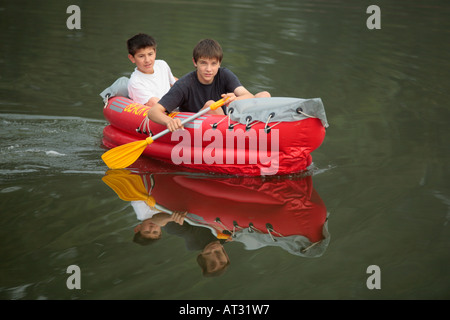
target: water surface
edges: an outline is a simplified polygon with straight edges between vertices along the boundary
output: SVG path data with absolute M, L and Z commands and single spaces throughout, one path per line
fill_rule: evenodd
M 68 30 L 66 26 L 68 1 L 4 1 L 0 6 L 0 104 L 1 110 L 0 179 L 1 219 L 0 298 L 5 299 L 213 299 L 450 299 L 449 267 L 450 263 L 448 142 L 449 98 L 447 87 L 449 76 L 449 6 L 447 1 L 377 2 L 381 10 L 381 30 L 369 30 L 366 26 L 368 1 L 140 1 L 81 1 L 81 30 Z M 107 170 L 100 157 L 105 150 L 101 142 L 102 130 L 105 125 L 99 93 L 120 76 L 129 76 L 135 67 L 127 60 L 126 40 L 139 31 L 154 35 L 158 43 L 158 58 L 166 60 L 177 78 L 192 70 L 191 53 L 197 41 L 206 37 L 216 38 L 224 49 L 223 65 L 233 70 L 250 91 L 268 90 L 275 96 L 323 99 L 330 125 L 324 143 L 313 154 L 312 186 L 327 208 L 330 240 L 322 255 L 313 258 L 294 255 L 279 247 L 269 245 L 250 251 L 237 241 L 226 244 L 231 264 L 225 275 L 204 279 L 196 262 L 198 251 L 188 251 L 184 239 L 168 233 L 155 244 L 143 247 L 132 242 L 133 228 L 139 223 L 130 202 L 122 199 L 101 180 Z M 66 285 L 69 265 L 79 265 L 81 272 L 81 289 L 69 290 Z M 367 267 L 378 265 L 381 271 L 381 289 L 367 289 Z M 174 174 L 162 167 L 152 173 Z

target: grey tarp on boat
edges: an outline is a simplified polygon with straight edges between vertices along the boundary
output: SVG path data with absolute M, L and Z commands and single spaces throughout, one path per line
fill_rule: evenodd
M 322 228 L 323 239 L 317 242 L 313 243 L 306 237 L 302 235 L 279 236 L 273 237 L 268 233 L 256 232 L 248 228 L 241 229 L 233 233 L 233 240 L 244 244 L 246 250 L 256 250 L 268 246 L 279 247 L 294 255 L 311 258 L 322 256 L 328 247 L 330 240 L 330 234 L 328 230 L 328 222 L 329 212 L 327 212 L 327 218 Z M 204 218 L 189 212 L 185 221 L 191 225 L 195 226 L 208 228 L 214 236 L 217 236 L 217 230 L 205 223 Z M 173 214 L 173 211 L 156 203 L 155 208 L 166 213 Z
M 319 118 L 326 129 L 329 126 L 327 120 L 325 110 L 321 98 L 316 98 L 306 99 L 286 97 L 271 97 L 269 98 L 258 98 L 233 101 L 227 108 L 227 112 L 232 109 L 233 111 L 230 115 L 231 120 L 246 124 L 256 121 L 266 122 L 293 121 L 302 120 L 310 117 Z M 105 103 L 107 102 L 107 97 L 121 96 L 129 98 L 127 86 L 130 79 L 124 76 L 119 78 L 110 86 L 101 92 L 100 95 Z
M 328 247 L 330 240 L 330 234 L 328 230 L 328 218 L 324 224 L 322 230 L 323 239 L 317 242 L 313 243 L 307 238 L 301 235 L 295 235 L 285 236 L 273 238 L 268 233 L 260 233 L 252 231 L 247 228 L 236 232 L 233 240 L 244 244 L 246 250 L 256 250 L 263 247 L 270 246 L 279 247 L 294 255 L 311 258 L 322 256 Z
M 231 108 L 233 112 L 229 115 L 231 120 L 246 124 L 253 121 L 269 122 L 290 121 L 296 121 L 305 119 L 311 117 L 320 119 L 325 128 L 329 127 L 327 120 L 325 110 L 321 98 L 302 99 L 298 98 L 282 97 L 272 97 L 268 98 L 261 98 L 238 100 L 232 102 L 227 109 L 227 113 Z
M 243 229 L 236 231 L 233 235 L 233 241 L 239 242 L 244 245 L 246 250 L 257 250 L 267 246 L 278 247 L 294 255 L 310 258 L 313 258 L 322 256 L 328 247 L 330 240 L 330 234 L 328 230 L 328 218 L 327 219 L 322 228 L 323 239 L 317 242 L 313 243 L 306 237 L 302 235 L 278 236 L 273 237 L 267 233 L 256 232 L 248 228 Z M 188 212 L 187 219 L 184 220 L 191 225 L 201 227 L 209 228 L 214 236 L 217 236 L 217 230 L 207 224 L 200 223 L 205 220 L 201 217 Z M 170 213 L 173 212 L 159 205 L 156 207 L 162 211 Z M 327 213 L 327 218 L 329 214 Z
M 101 92 L 100 95 L 105 103 L 107 102 L 107 95 L 109 99 L 110 98 L 116 96 L 121 96 L 129 98 L 128 93 L 128 84 L 129 78 L 128 78 L 124 76 L 119 78 L 113 83 L 113 84 Z

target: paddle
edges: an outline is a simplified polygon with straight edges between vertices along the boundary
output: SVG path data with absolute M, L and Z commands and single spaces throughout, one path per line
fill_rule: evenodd
M 157 204 L 153 196 L 149 195 L 140 176 L 136 175 L 125 169 L 120 170 L 108 170 L 102 180 L 106 184 L 115 191 L 119 198 L 125 201 L 144 201 L 151 207 L 155 208 L 160 211 L 173 215 L 173 211 L 161 205 Z M 191 219 L 187 220 L 189 224 L 197 226 L 206 227 L 210 228 L 213 233 L 219 239 L 229 239 L 230 236 L 203 224 L 197 223 L 194 221 L 200 221 L 204 218 L 189 212 L 186 217 Z
M 119 170 L 108 170 L 102 180 L 106 184 L 115 191 L 119 198 L 125 201 L 145 201 L 149 206 L 157 209 L 164 212 L 171 214 L 174 212 L 167 208 L 156 203 L 156 201 L 153 196 L 149 195 L 140 176 L 132 173 L 125 169 Z M 189 213 L 186 217 L 195 217 L 200 218 L 197 216 Z
M 140 176 L 132 174 L 126 168 L 121 170 L 108 170 L 102 180 L 106 184 L 112 189 L 116 192 L 120 199 L 127 201 L 145 201 L 149 206 L 154 207 L 155 201 L 152 196 L 149 195 Z
M 151 144 L 153 141 L 170 132 L 168 129 L 167 129 L 155 135 L 144 140 L 137 141 L 122 145 L 114 148 L 106 152 L 102 155 L 102 159 L 110 169 L 120 169 L 125 168 L 129 166 L 135 162 L 141 155 L 147 146 Z M 184 124 L 197 118 L 211 110 L 217 109 L 223 105 L 227 98 L 218 100 L 210 105 L 209 107 L 202 110 L 188 118 L 182 121 L 181 124 Z

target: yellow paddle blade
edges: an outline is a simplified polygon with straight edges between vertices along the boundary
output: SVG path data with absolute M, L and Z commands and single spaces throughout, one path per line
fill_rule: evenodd
M 141 200 L 148 201 L 149 196 L 142 180 L 139 175 L 134 175 L 129 172 L 125 170 L 108 170 L 103 178 L 102 176 L 102 181 L 115 191 L 119 198 L 125 201 L 136 201 Z
M 153 138 L 149 137 L 147 139 L 139 141 L 132 142 L 127 144 L 116 147 L 106 152 L 102 156 L 103 160 L 110 169 L 120 169 L 125 168 L 129 166 L 135 162 L 141 155 L 147 146 L 153 142 Z

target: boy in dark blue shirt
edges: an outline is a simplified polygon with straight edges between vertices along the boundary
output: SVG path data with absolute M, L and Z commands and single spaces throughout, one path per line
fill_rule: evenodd
M 210 106 L 213 102 L 223 98 L 228 97 L 225 106 L 235 100 L 262 97 L 270 97 L 270 93 L 265 91 L 254 95 L 249 92 L 240 82 L 236 75 L 229 70 L 220 66 L 223 56 L 223 52 L 219 43 L 211 39 L 204 39 L 197 44 L 193 51 L 193 62 L 196 70 L 189 73 L 179 79 L 169 91 L 162 97 L 160 101 L 149 110 L 148 117 L 152 121 L 166 126 L 171 132 L 183 128 L 180 119 L 167 116 L 166 112 L 170 112 L 177 108 L 182 112 L 192 112 L 196 113 L 201 110 Z M 211 114 L 224 114 L 224 109 L 220 108 L 209 112 Z

